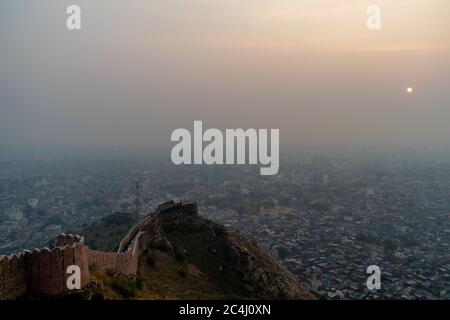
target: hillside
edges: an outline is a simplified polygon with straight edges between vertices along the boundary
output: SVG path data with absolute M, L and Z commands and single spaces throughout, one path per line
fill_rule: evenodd
M 291 273 L 279 265 L 254 242 L 248 240 L 239 233 L 224 226 L 201 217 L 195 213 L 179 210 L 162 214 L 149 226 L 151 235 L 147 247 L 139 261 L 137 277 L 121 275 L 113 270 L 99 271 L 95 265 L 91 265 L 91 284 L 84 290 L 83 295 L 88 298 L 113 299 L 282 299 L 310 299 L 311 297 Z M 96 225 L 91 226 L 84 233 L 88 245 L 100 243 L 96 235 L 103 238 L 102 242 L 109 242 L 106 235 L 112 235 L 119 238 L 125 234 L 118 235 L 118 225 L 101 221 Z
M 110 251 L 116 251 L 120 240 L 137 221 L 128 213 L 113 213 L 102 218 L 94 223 L 79 230 L 71 230 L 66 233 L 78 234 L 82 234 L 91 248 L 95 250 Z

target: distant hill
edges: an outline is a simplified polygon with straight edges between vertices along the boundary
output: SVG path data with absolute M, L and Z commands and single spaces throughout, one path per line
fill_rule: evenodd
M 79 230 L 71 230 L 67 233 L 78 234 L 82 234 L 90 248 L 94 250 L 109 251 L 116 251 L 119 243 L 123 236 L 127 234 L 128 230 L 137 222 L 132 215 L 128 213 L 121 213 L 117 212 L 103 217 L 94 223 Z

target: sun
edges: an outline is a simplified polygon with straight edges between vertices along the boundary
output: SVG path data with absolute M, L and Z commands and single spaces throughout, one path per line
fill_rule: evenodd
M 412 87 L 408 87 L 406 90 L 406 93 L 410 94 L 413 93 L 414 89 Z

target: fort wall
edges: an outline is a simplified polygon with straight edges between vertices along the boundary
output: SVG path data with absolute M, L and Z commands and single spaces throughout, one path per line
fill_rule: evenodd
M 67 281 L 70 276 L 66 271 L 70 265 L 76 265 L 80 268 L 81 276 L 81 289 L 88 285 L 90 276 L 89 265 L 96 264 L 102 271 L 111 268 L 127 275 L 137 275 L 139 258 L 145 250 L 152 229 L 151 224 L 158 221 L 159 217 L 163 212 L 159 212 L 155 215 L 150 215 L 143 218 L 131 228 L 127 234 L 120 242 L 118 252 L 114 253 L 91 250 L 84 242 L 84 238 L 78 235 L 60 234 L 57 238 L 55 247 L 51 249 L 47 248 L 26 251 L 8 256 L 0 256 L 0 300 L 7 300 L 14 299 L 26 293 L 37 294 L 60 294 L 67 290 Z M 182 207 L 186 208 L 185 214 L 196 214 L 197 208 L 195 203 L 178 204 L 165 209 L 164 214 L 170 211 L 177 211 Z
M 25 260 L 25 256 L 23 252 L 22 253 L 16 254 L 9 256 L 0 256 L 0 299 L 13 299 L 18 296 L 22 295 L 26 290 L 26 277 Z
M 145 233 L 138 229 L 130 243 L 126 242 L 128 249 L 124 252 L 104 252 L 93 250 L 86 246 L 82 237 L 62 234 L 57 237 L 56 247 L 52 248 L 35 249 L 31 252 L 27 251 L 9 256 L 0 256 L 0 300 L 14 299 L 26 293 L 37 294 L 58 294 L 67 290 L 67 280 L 70 275 L 66 272 L 69 265 L 76 265 L 80 267 L 81 275 L 81 289 L 89 283 L 89 265 L 95 263 L 102 271 L 111 268 L 127 275 L 137 275 L 139 257 L 146 248 Z
M 102 252 L 94 250 L 89 250 L 87 255 L 89 264 L 96 264 L 101 270 L 105 270 L 109 268 L 114 269 L 121 273 L 128 275 L 136 275 L 137 271 L 139 258 L 142 253 L 146 247 L 146 241 L 145 232 L 139 231 L 129 246 L 129 248 L 124 252 L 111 253 L 107 252 Z

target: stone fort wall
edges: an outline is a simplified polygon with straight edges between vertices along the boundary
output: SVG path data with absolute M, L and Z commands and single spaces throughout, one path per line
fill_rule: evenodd
M 13 299 L 25 293 L 54 294 L 63 292 L 66 286 L 67 278 L 71 275 L 66 272 L 68 266 L 73 265 L 79 265 L 81 273 L 81 286 L 84 287 L 89 283 L 89 275 L 87 255 L 89 248 L 84 244 L 84 240 L 81 236 L 65 235 L 63 234 L 57 237 L 57 246 L 52 249 L 46 248 L 30 251 L 26 250 L 18 254 L 0 257 L 0 299 Z
M 109 268 L 116 269 L 118 272 L 129 275 L 136 275 L 137 273 L 139 257 L 145 251 L 146 247 L 146 233 L 143 231 L 139 231 L 130 244 L 128 248 L 125 252 L 109 253 L 111 252 L 102 252 L 94 250 L 88 250 L 87 255 L 87 259 L 89 264 L 96 264 L 100 269 L 105 270 Z
M 129 275 L 137 275 L 139 256 L 145 251 L 149 237 L 151 223 L 167 212 L 183 210 L 187 214 L 195 214 L 197 210 L 196 203 L 189 202 L 184 204 L 179 203 L 154 215 L 146 216 L 130 229 L 128 233 L 120 242 L 118 252 L 114 253 L 91 250 L 84 242 L 84 238 L 78 235 L 68 235 L 62 234 L 57 237 L 56 245 L 53 249 L 46 248 L 30 251 L 26 250 L 22 252 L 8 256 L 0 256 L 0 300 L 7 300 L 14 299 L 26 293 L 37 294 L 59 294 L 67 290 L 66 282 L 70 275 L 66 272 L 69 265 L 76 265 L 80 267 L 81 275 L 81 289 L 89 283 L 89 265 L 94 264 L 102 270 L 110 268 L 115 269 L 121 273 Z
M 135 275 L 137 272 L 139 255 L 145 250 L 145 234 L 141 230 L 131 242 L 126 252 L 111 253 L 92 250 L 85 244 L 83 237 L 61 234 L 57 239 L 56 246 L 51 249 L 47 248 L 24 251 L 18 254 L 0 257 L 0 300 L 14 299 L 26 293 L 37 294 L 58 294 L 67 290 L 66 282 L 70 275 L 66 272 L 69 265 L 76 265 L 80 267 L 81 275 L 81 288 L 85 287 L 89 282 L 89 265 L 95 264 L 101 269 L 113 268 L 119 272 L 129 275 Z
M 26 288 L 25 265 L 25 256 L 24 251 L 20 253 L 9 256 L 4 256 L 0 257 L 0 299 L 13 299 L 16 297 L 25 293 Z

